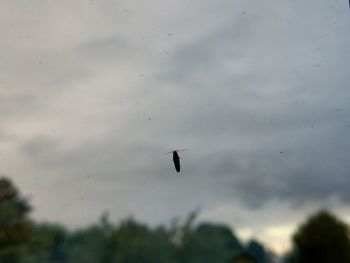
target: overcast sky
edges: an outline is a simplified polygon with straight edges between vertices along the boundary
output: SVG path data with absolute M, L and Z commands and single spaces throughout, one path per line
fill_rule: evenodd
M 264 0 L 188 0 L 112 1 L 108 0 L 40 1 L 2 0 L 0 9 L 1 29 L 0 54 L 0 173 L 11 178 L 24 194 L 31 197 L 34 219 L 60 222 L 72 227 L 81 227 L 96 221 L 104 211 L 109 211 L 111 220 L 117 221 L 131 215 L 148 224 L 168 223 L 174 217 L 184 218 L 190 211 L 200 208 L 200 219 L 229 224 L 241 238 L 256 237 L 280 253 L 288 248 L 290 235 L 307 216 L 321 207 L 329 208 L 350 224 L 350 164 L 349 160 L 350 140 L 350 14 L 347 0 Z M 177 175 L 167 151 L 182 148 L 189 150 L 180 153 L 183 171 Z

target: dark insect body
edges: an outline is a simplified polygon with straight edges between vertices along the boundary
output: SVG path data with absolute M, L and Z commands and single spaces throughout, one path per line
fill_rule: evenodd
M 180 172 L 180 158 L 177 151 L 174 150 L 172 153 L 173 153 L 173 160 L 175 168 L 177 172 Z
M 180 161 L 181 157 L 180 159 L 178 152 L 181 151 L 188 151 L 185 149 L 181 150 L 175 150 L 164 154 L 168 154 L 172 153 L 173 155 L 173 160 L 175 168 L 177 172 L 180 172 Z

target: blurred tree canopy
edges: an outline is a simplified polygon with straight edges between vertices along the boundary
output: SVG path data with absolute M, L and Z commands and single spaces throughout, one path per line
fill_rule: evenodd
M 252 240 L 246 244 L 242 243 L 230 228 L 222 224 L 204 223 L 196 223 L 197 211 L 191 212 L 182 223 L 175 219 L 169 227 L 161 225 L 153 228 L 129 218 L 117 224 L 109 223 L 108 214 L 102 215 L 100 221 L 93 225 L 80 229 L 68 230 L 62 225 L 46 223 L 37 223 L 29 219 L 31 208 L 28 201 L 22 197 L 10 180 L 6 178 L 0 178 L 0 263 L 164 263 L 217 263 L 221 262 L 242 263 L 274 263 L 275 256 L 256 240 Z M 333 215 L 326 211 L 320 211 L 308 219 L 297 231 L 293 237 L 293 250 L 285 256 L 284 262 L 289 263 L 350 263 L 350 243 L 348 226 Z
M 289 257 L 289 262 L 306 263 L 314 262 L 321 263 L 333 263 L 337 262 L 346 263 L 350 263 L 350 248 L 349 231 L 348 226 L 333 215 L 326 211 L 321 211 L 312 216 L 301 226 L 293 237 L 294 245 L 294 257 Z
M 250 241 L 247 245 L 247 250 L 254 259 L 255 262 L 258 263 L 267 263 L 271 261 L 272 256 L 265 248 L 262 244 L 255 240 L 250 240 Z
M 174 262 L 175 257 L 173 244 L 171 243 L 169 235 L 166 229 L 162 227 L 159 227 L 153 231 L 143 224 L 136 223 L 133 219 L 128 219 L 120 224 L 120 226 L 115 228 L 107 239 L 106 242 L 105 249 L 102 262 L 105 263 L 134 262 L 152 262 L 156 263 L 161 262 Z
M 66 256 L 65 249 L 64 245 L 68 234 L 65 229 L 61 226 L 52 224 L 48 224 L 36 224 L 34 225 L 30 236 L 26 244 L 24 252 L 24 256 L 21 262 L 29 263 L 44 262 L 50 262 L 57 263 L 66 262 Z
M 195 263 L 206 262 L 210 262 L 214 263 L 225 262 L 231 257 L 233 252 L 242 249 L 242 246 L 238 240 L 229 228 L 225 226 L 206 223 L 203 223 L 192 229 L 187 233 L 183 237 L 182 242 L 179 248 L 179 256 L 180 262 L 191 262 Z
M 211 263 L 232 262 L 233 256 L 242 251 L 249 251 L 253 263 L 270 263 L 268 254 L 263 246 L 256 241 L 252 241 L 246 246 L 241 243 L 230 228 L 222 224 L 204 223 L 196 224 L 197 211 L 191 212 L 181 224 L 176 219 L 168 226 L 161 225 L 153 228 L 129 218 L 117 224 L 109 223 L 108 214 L 102 215 L 100 221 L 93 225 L 81 229 L 69 230 L 61 225 L 49 223 L 38 223 L 30 220 L 28 216 L 31 209 L 27 200 L 22 197 L 9 179 L 0 178 L 0 263 Z
M 243 250 L 239 252 L 233 257 L 231 262 L 229 263 L 257 263 L 257 262 L 254 256 L 247 250 Z
M 31 227 L 31 223 L 28 218 L 28 214 L 30 211 L 30 207 L 28 201 L 19 195 L 19 193 L 10 180 L 6 178 L 0 178 L 0 263 L 16 263 L 22 250 L 22 246 L 29 236 Z

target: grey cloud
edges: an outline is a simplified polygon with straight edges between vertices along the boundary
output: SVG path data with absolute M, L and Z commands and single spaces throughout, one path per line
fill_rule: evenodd
M 15 113 L 20 113 L 24 114 L 33 109 L 38 108 L 38 103 L 36 97 L 32 95 L 28 94 L 19 94 L 21 95 L 0 96 L 0 113 L 1 115 L 4 119 Z
M 186 6 L 171 0 L 156 2 L 151 6 L 135 1 L 121 2 L 116 8 L 111 1 L 89 3 L 80 1 L 71 8 L 65 1 L 57 12 L 51 5 L 42 9 L 41 28 L 16 26 L 17 32 L 29 34 L 29 38 L 22 39 L 15 45 L 0 46 L 5 57 L 0 66 L 4 68 L 1 80 L 0 114 L 6 117 L 1 124 L 0 141 L 6 143 L 8 153 L 1 161 L 1 167 L 18 181 L 23 191 L 34 194 L 35 217 L 62 221 L 71 225 L 89 223 L 97 218 L 103 210 L 109 210 L 116 220 L 131 214 L 148 222 L 157 223 L 188 212 L 201 205 L 205 213 L 230 203 L 237 209 L 235 217 L 243 224 L 249 215 L 278 218 L 274 203 L 279 203 L 285 213 L 292 205 L 296 208 L 291 214 L 306 212 L 297 205 L 326 203 L 335 196 L 343 204 L 349 204 L 348 183 L 349 115 L 348 66 L 349 56 L 348 7 L 343 11 L 340 3 L 324 1 L 269 1 L 265 2 L 225 1 L 219 4 L 214 1 L 190 1 Z M 190 150 L 181 153 L 183 170 L 181 175 L 176 174 L 170 156 L 163 154 L 178 147 Z M 42 47 L 36 42 L 44 36 L 46 40 Z M 6 31 L 11 40 L 16 41 L 16 37 Z M 26 48 L 19 50 L 23 40 Z M 70 21 L 65 25 L 56 21 Z M 70 10 L 67 18 L 65 8 Z
M 132 49 L 135 53 L 138 49 L 135 47 L 133 47 L 134 43 L 128 42 L 123 38 L 115 36 L 107 37 L 99 39 L 95 39 L 82 44 L 78 48 L 85 56 L 90 57 L 99 61 L 113 60 L 119 63 L 121 59 L 125 60 L 127 57 L 131 56 L 133 52 L 131 51 Z
M 22 152 L 26 154 L 29 158 L 34 159 L 44 159 L 51 155 L 55 151 L 56 151 L 58 146 L 58 142 L 49 137 L 41 136 L 43 137 L 38 137 L 31 139 L 28 140 L 21 144 L 20 148 Z
M 255 207 L 274 199 L 284 199 L 289 202 L 296 202 L 321 199 L 325 200 L 335 195 L 346 201 L 348 196 L 339 183 L 329 184 L 327 175 L 335 174 L 335 181 L 343 182 L 347 169 L 345 165 L 338 162 L 336 157 L 339 153 L 344 154 L 346 147 L 335 148 L 331 145 L 349 140 L 347 134 L 343 133 L 348 117 L 347 96 L 337 96 L 346 93 L 344 88 L 348 82 L 345 65 L 335 72 L 332 64 L 336 61 L 341 66 L 347 59 L 338 57 L 336 50 L 318 29 L 319 17 L 311 17 L 311 23 L 307 24 L 305 15 L 299 21 L 286 9 L 281 9 L 296 23 L 292 24 L 279 13 L 276 20 L 266 16 L 261 20 L 253 20 L 262 32 L 267 29 L 266 36 L 251 29 L 250 22 L 223 27 L 213 33 L 177 48 L 165 62 L 159 75 L 160 81 L 173 84 L 173 89 L 182 89 L 179 103 L 178 118 L 174 117 L 175 123 L 181 123 L 180 127 L 176 128 L 179 132 L 186 130 L 194 140 L 205 142 L 206 146 L 201 146 L 202 153 L 222 146 L 225 140 L 226 148 L 233 147 L 246 151 L 244 157 L 250 165 L 244 169 L 233 159 L 237 157 L 237 150 L 227 150 L 225 156 L 213 152 L 225 160 L 230 154 L 233 160 L 219 161 L 219 166 L 203 158 L 198 162 L 204 164 L 213 176 L 232 174 L 232 188 L 238 198 L 248 205 Z M 227 66 L 231 60 L 238 65 L 243 62 L 252 67 L 237 74 Z M 328 23 L 327 19 L 321 18 L 322 24 L 332 32 L 342 32 L 333 24 Z M 238 35 L 228 29 L 236 26 L 240 29 Z M 219 127 L 231 132 L 227 137 Z M 265 149 L 261 146 L 266 139 L 269 145 Z M 312 31 L 299 31 L 303 25 Z M 338 80 L 328 77 L 333 74 L 339 76 Z M 342 52 L 347 56 L 345 46 L 341 46 Z M 304 8 L 310 11 L 313 3 Z M 322 167 L 327 161 L 330 167 Z M 325 57 L 329 57 L 332 61 L 326 61 Z M 261 177 L 261 170 L 266 175 Z M 348 39 L 339 42 L 346 43 Z
M 231 189 L 232 196 L 239 199 L 249 207 L 256 208 L 274 200 L 283 200 L 291 204 L 314 202 L 326 202 L 335 196 L 344 203 L 348 203 L 350 196 L 346 187 L 350 182 L 347 175 L 350 168 L 347 164 L 346 157 L 346 153 L 349 146 L 348 143 L 342 144 L 338 139 L 342 140 L 346 134 L 340 137 L 326 136 L 322 135 L 313 140 L 308 136 L 302 139 L 302 136 L 297 136 L 292 145 L 291 141 L 277 144 L 263 146 L 255 147 L 254 152 L 250 152 L 240 153 L 234 150 L 230 152 L 226 152 L 224 156 L 219 155 L 213 162 L 207 162 L 208 166 L 211 166 L 209 173 L 225 176 L 230 186 L 226 184 L 226 188 Z

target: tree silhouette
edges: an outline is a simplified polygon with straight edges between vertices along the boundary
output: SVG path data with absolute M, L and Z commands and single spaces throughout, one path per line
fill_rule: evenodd
M 249 252 L 245 250 L 243 250 L 239 252 L 233 257 L 231 262 L 229 263 L 256 263 L 254 256 Z
M 24 247 L 24 263 L 35 263 L 39 262 L 52 263 L 57 263 L 68 262 L 66 259 L 66 252 L 68 245 L 66 245 L 68 237 L 68 233 L 63 226 L 54 224 L 42 223 L 40 224 L 33 224 L 32 230 L 28 239 Z
M 308 263 L 312 262 L 325 263 L 333 263 L 337 262 L 346 263 L 350 263 L 350 245 L 348 227 L 346 225 L 333 215 L 326 211 L 321 211 L 308 219 L 306 223 L 299 228 L 293 239 L 294 243 L 295 255 L 297 263 Z
M 262 244 L 255 240 L 250 240 L 250 241 L 247 246 L 247 250 L 254 258 L 257 263 L 268 263 L 269 261 L 269 257 L 268 253 Z
M 179 256 L 179 261 L 182 262 L 196 263 L 209 262 L 213 263 L 220 262 L 227 262 L 227 260 L 231 258 L 233 253 L 243 248 L 239 241 L 231 230 L 231 229 L 223 225 L 219 225 L 207 223 L 202 223 L 190 231 L 186 232 L 182 239 L 182 243 L 180 247 Z
M 27 201 L 19 195 L 19 193 L 10 180 L 6 178 L 0 178 L 0 262 L 2 263 L 9 262 L 14 263 L 18 261 L 20 250 L 20 246 L 27 240 L 31 226 L 31 224 L 27 216 L 30 211 L 30 207 Z
M 136 263 L 150 262 L 155 263 L 169 262 L 170 263 L 175 262 L 174 257 L 174 250 L 168 232 L 165 228 L 159 227 L 153 231 L 147 227 L 148 226 L 138 223 L 131 218 L 121 223 L 116 229 L 114 229 L 111 233 L 106 242 L 104 252 L 102 259 L 102 263 L 121 263 L 125 262 Z

